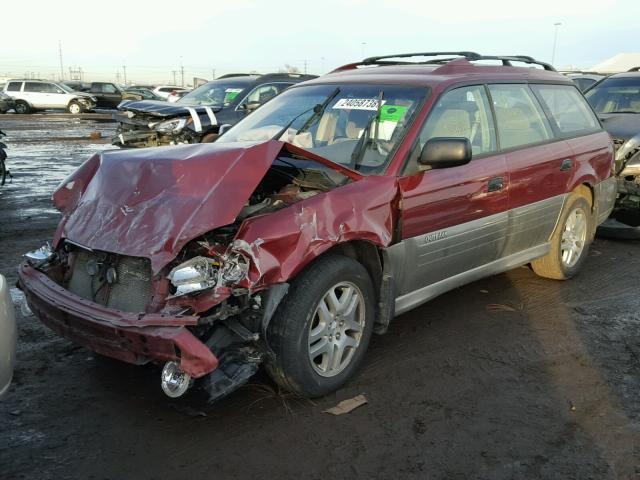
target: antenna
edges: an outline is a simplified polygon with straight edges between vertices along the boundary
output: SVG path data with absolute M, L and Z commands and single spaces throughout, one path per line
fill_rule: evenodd
M 63 58 L 61 42 L 61 40 L 59 40 L 59 53 L 60 73 L 60 80 L 63 81 L 64 79 L 64 75 Z

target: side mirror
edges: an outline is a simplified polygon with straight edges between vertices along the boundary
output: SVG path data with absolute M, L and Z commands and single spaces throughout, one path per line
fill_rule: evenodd
M 422 150 L 418 160 L 421 165 L 429 166 L 433 169 L 439 169 L 460 166 L 469 163 L 472 157 L 472 150 L 470 142 L 467 138 L 455 137 L 436 137 L 427 141 Z
M 258 102 L 251 102 L 243 105 L 243 107 L 247 112 L 251 112 L 255 110 L 261 106 L 262 104 Z
M 230 124 L 222 124 L 219 128 L 218 134 L 220 135 L 218 136 L 222 135 L 232 127 L 232 125 Z

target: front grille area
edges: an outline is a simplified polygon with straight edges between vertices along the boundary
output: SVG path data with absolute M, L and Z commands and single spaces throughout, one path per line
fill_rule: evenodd
M 77 252 L 71 277 L 67 289 L 79 296 L 108 307 L 128 312 L 144 312 L 152 296 L 152 273 L 149 259 L 109 254 L 97 254 L 85 252 Z M 115 270 L 115 279 L 112 277 Z

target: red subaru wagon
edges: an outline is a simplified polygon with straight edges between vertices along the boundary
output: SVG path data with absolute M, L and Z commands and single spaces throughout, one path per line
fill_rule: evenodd
M 551 66 L 524 56 L 498 57 L 466 52 L 434 52 L 369 58 L 291 88 L 224 133 L 215 143 L 100 153 L 89 159 L 56 190 L 52 200 L 63 216 L 51 246 L 29 253 L 19 272 L 19 282 L 34 313 L 54 331 L 101 354 L 136 364 L 161 363 L 161 387 L 168 396 L 178 397 L 197 384 L 215 400 L 247 381 L 262 363 L 277 383 L 303 396 L 319 396 L 335 390 L 352 377 L 363 360 L 372 332 L 384 333 L 393 317 L 463 284 L 525 264 L 544 277 L 563 280 L 575 276 L 585 259 L 596 228 L 612 211 L 616 187 L 612 172 L 614 146 L 574 82 L 555 72 Z

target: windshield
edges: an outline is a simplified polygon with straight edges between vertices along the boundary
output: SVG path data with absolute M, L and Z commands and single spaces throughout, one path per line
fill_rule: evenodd
M 176 102 L 180 104 L 197 105 L 220 107 L 220 108 L 229 106 L 245 88 L 247 84 L 246 82 L 232 82 L 221 80 L 223 81 L 213 81 L 201 86 L 190 92 Z
M 74 90 L 66 85 L 64 84 L 55 84 L 55 85 L 63 90 L 68 93 L 74 93 Z
M 614 77 L 603 80 L 585 93 L 585 96 L 591 105 L 598 114 L 614 113 L 640 113 L 640 75 L 631 77 Z
M 392 85 L 321 85 L 292 88 L 265 104 L 218 139 L 217 142 L 227 143 L 252 141 L 257 142 L 275 138 L 285 141 L 364 174 L 383 172 L 386 167 L 391 154 L 404 136 L 406 130 L 418 105 L 427 95 L 429 89 Z

